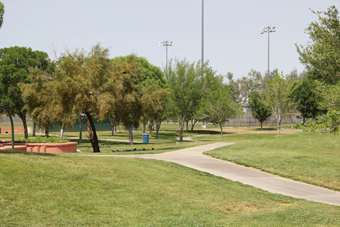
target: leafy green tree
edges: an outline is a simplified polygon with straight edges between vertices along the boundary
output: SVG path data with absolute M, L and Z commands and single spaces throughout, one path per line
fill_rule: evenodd
M 1 1 L 0 4 L 0 29 L 2 27 L 3 21 L 3 17 L 5 10 L 4 9 L 4 5 Z
M 22 97 L 25 104 L 23 109 L 26 110 L 38 127 L 45 130 L 45 135 L 47 138 L 49 128 L 57 121 L 55 117 L 56 115 L 56 110 L 54 104 L 54 95 L 52 85 L 53 78 L 49 74 L 45 72 L 35 68 L 31 68 L 29 77 L 30 83 L 28 84 L 20 83 L 19 86 L 22 93 Z
M 202 119 L 219 125 L 221 132 L 221 139 L 223 142 L 223 125 L 228 119 L 237 117 L 242 115 L 241 106 L 233 101 L 230 95 L 230 87 L 223 83 L 223 77 L 214 78 L 215 82 L 212 87 L 208 91 L 207 96 L 203 98 L 200 105 L 199 113 Z
M 55 110 L 63 116 L 70 116 L 82 113 L 87 117 L 87 127 L 92 147 L 94 152 L 100 152 L 96 130 L 93 120 L 94 117 L 98 116 L 102 97 L 102 90 L 107 81 L 108 76 L 111 71 L 111 64 L 108 57 L 109 53 L 108 49 L 104 49 L 98 44 L 92 48 L 91 52 L 87 54 L 85 51 L 76 51 L 73 53 L 66 53 L 61 56 L 57 64 L 55 75 L 55 80 L 53 83 L 55 106 Z
M 328 84 L 336 85 L 340 79 L 340 21 L 339 12 L 336 6 L 329 7 L 327 12 L 311 11 L 318 16 L 318 21 L 312 22 L 306 30 L 309 35 L 310 40 L 306 46 L 296 45 L 298 53 L 300 54 L 300 60 L 306 67 L 310 78 L 324 82 Z
M 168 69 L 169 73 L 168 72 L 167 78 L 169 86 L 172 90 L 170 97 L 170 103 L 172 115 L 178 119 L 180 127 L 180 141 L 183 141 L 183 134 L 184 124 L 186 120 L 193 116 L 193 114 L 198 108 L 201 99 L 204 95 L 210 81 L 214 74 L 211 68 L 207 67 L 208 66 L 204 67 L 205 72 L 202 78 L 202 68 L 200 62 L 196 63 L 190 63 L 185 60 L 180 61 L 176 60 L 173 62 L 171 61 Z
M 22 98 L 22 93 L 18 85 L 20 83 L 30 83 L 28 77 L 30 68 L 36 68 L 48 72 L 53 72 L 53 65 L 50 61 L 47 54 L 44 52 L 38 51 L 34 51 L 30 48 L 15 46 L 17 47 L 13 47 L 0 49 L 0 100 L 1 104 L 5 106 L 10 110 L 11 114 L 16 115 L 22 120 L 25 134 L 25 138 L 28 138 L 28 135 L 26 119 L 26 112 L 23 108 L 24 106 L 24 102 Z
M 286 117 L 286 115 L 293 106 L 293 104 L 290 98 L 295 83 L 294 81 L 284 77 L 283 75 L 275 74 L 272 80 L 267 79 L 266 98 L 268 105 L 276 118 L 278 127 L 278 135 L 280 135 L 280 129 L 283 122 Z
M 322 112 L 320 109 L 321 96 L 317 93 L 317 88 L 315 84 L 309 79 L 303 79 L 303 80 L 297 83 L 290 97 L 294 103 L 295 108 L 300 112 L 302 119 L 302 124 L 305 125 L 306 119 L 307 118 L 314 118 L 314 119 Z
M 263 127 L 263 122 L 269 117 L 272 115 L 272 112 L 270 107 L 266 101 L 266 96 L 264 93 L 260 93 L 256 91 L 254 91 L 249 94 L 249 99 L 248 101 L 251 108 L 253 117 L 257 119 L 261 124 L 261 131 Z

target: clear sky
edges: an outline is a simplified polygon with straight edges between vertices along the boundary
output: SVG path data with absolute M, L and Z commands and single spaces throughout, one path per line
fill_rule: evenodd
M 174 0 L 170 1 L 160 0 L 46 0 L 0 0 L 5 6 L 4 24 L 0 30 L 0 48 L 14 46 L 23 46 L 47 52 L 54 59 L 52 55 L 53 45 L 59 54 L 66 48 L 73 51 L 77 48 L 88 51 L 99 42 L 104 48 L 109 48 L 111 57 L 122 56 L 134 53 L 146 58 L 151 64 L 161 67 L 165 66 L 165 47 L 158 47 L 159 41 L 166 40 L 173 41 L 173 46 L 169 48 L 169 58 L 187 59 L 192 62 L 201 59 L 201 16 L 202 0 Z M 235 78 L 245 77 L 252 68 L 263 73 L 267 71 L 268 51 L 268 34 L 260 35 L 260 28 L 269 25 L 276 27 L 276 32 L 270 34 L 270 69 L 277 68 L 286 75 L 295 68 L 301 73 L 305 67 L 300 63 L 295 43 L 306 45 L 309 38 L 305 30 L 312 21 L 316 21 L 317 17 L 309 9 L 326 11 L 329 6 L 334 5 L 340 7 L 340 0 L 240 0 L 236 1 L 220 0 L 205 0 L 205 60 L 210 60 L 210 66 L 220 74 L 233 73 Z

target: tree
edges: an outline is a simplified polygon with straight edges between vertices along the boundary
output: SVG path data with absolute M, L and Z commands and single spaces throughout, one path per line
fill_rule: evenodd
M 45 135 L 47 138 L 49 129 L 56 121 L 56 115 L 57 110 L 54 105 L 54 94 L 52 84 L 53 78 L 49 74 L 45 72 L 35 68 L 31 68 L 30 71 L 29 79 L 31 83 L 27 84 L 21 83 L 19 85 L 20 89 L 22 92 L 22 97 L 25 104 L 23 108 L 30 116 L 40 129 L 41 128 L 45 130 Z
M 233 102 L 230 95 L 230 87 L 223 83 L 223 77 L 214 78 L 215 82 L 208 92 L 206 97 L 202 99 L 200 106 L 199 113 L 201 116 L 201 118 L 210 122 L 218 124 L 220 128 L 221 132 L 221 139 L 223 142 L 223 125 L 228 119 L 237 117 L 242 114 L 241 108 L 240 104 Z
M 251 108 L 253 117 L 257 119 L 258 119 L 261 124 L 261 131 L 263 127 L 263 122 L 269 117 L 272 115 L 272 112 L 270 107 L 266 101 L 266 96 L 264 93 L 260 93 L 256 91 L 252 91 L 249 95 L 249 99 L 248 101 Z
M 174 62 L 170 62 L 167 78 L 169 86 L 172 90 L 170 97 L 170 104 L 172 108 L 172 115 L 178 119 L 180 126 L 180 141 L 183 141 L 183 134 L 184 124 L 186 120 L 193 116 L 193 113 L 198 109 L 199 103 L 205 92 L 205 90 L 208 86 L 207 85 L 214 73 L 208 66 L 204 67 L 205 72 L 202 78 L 202 68 L 200 62 L 196 63 L 190 63 L 185 60 L 180 61 L 176 60 Z
M 0 29 L 2 27 L 3 21 L 3 17 L 5 10 L 4 9 L 4 5 L 1 1 L 0 4 Z
M 293 102 L 296 109 L 300 112 L 302 119 L 302 124 L 305 125 L 306 119 L 307 118 L 314 118 L 314 119 L 321 113 L 320 106 L 321 97 L 317 92 L 317 88 L 315 84 L 309 79 L 303 79 L 303 80 L 297 83 L 290 97 Z
M 260 72 L 257 71 L 253 69 L 248 73 L 248 76 L 246 77 L 241 77 L 243 78 L 237 80 L 237 84 L 238 83 L 240 88 L 240 92 L 241 102 L 246 102 L 248 101 L 248 97 L 249 95 L 252 91 L 263 92 L 265 85 L 265 81 Z
M 292 107 L 292 103 L 289 97 L 290 97 L 291 94 L 293 90 L 294 85 L 294 81 L 284 77 L 283 75 L 275 74 L 272 80 L 267 79 L 266 99 L 268 104 L 269 107 L 270 105 L 271 110 L 276 118 L 278 127 L 278 135 L 280 135 L 280 129 L 284 119 L 285 119 L 287 113 Z
M 310 78 L 324 82 L 328 84 L 336 85 L 340 79 L 340 21 L 339 12 L 336 6 L 329 7 L 327 12 L 311 11 L 318 16 L 318 21 L 312 22 L 306 30 L 309 35 L 310 40 L 306 46 L 298 45 L 296 43 L 297 50 L 300 56 L 300 60 L 306 67 Z
M 87 54 L 85 51 L 76 51 L 73 53 L 65 53 L 58 59 L 55 75 L 55 81 L 53 81 L 55 106 L 56 111 L 64 116 L 70 116 L 82 113 L 87 117 L 87 127 L 92 147 L 94 152 L 100 152 L 97 134 L 93 119 L 94 117 L 98 116 L 101 102 L 99 101 L 103 99 L 102 90 L 107 81 L 108 76 L 111 72 L 111 64 L 108 57 L 109 53 L 108 49 L 104 49 L 98 44 L 92 48 L 91 52 Z
M 34 51 L 30 48 L 15 46 L 17 47 L 13 47 L 0 49 L 0 100 L 1 104 L 6 107 L 10 110 L 11 114 L 19 116 L 23 123 L 24 130 L 25 134 L 25 138 L 28 138 L 28 135 L 26 119 L 26 112 L 23 108 L 24 104 L 21 91 L 18 85 L 20 83 L 30 83 L 28 77 L 30 68 L 34 68 L 42 70 L 42 71 L 51 72 L 53 71 L 53 65 L 45 52 L 38 51 Z

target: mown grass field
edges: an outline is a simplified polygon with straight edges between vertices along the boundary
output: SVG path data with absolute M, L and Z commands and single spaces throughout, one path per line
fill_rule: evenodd
M 128 159 L 122 158 L 81 156 L 91 154 L 90 144 L 86 141 L 78 146 L 84 154 L 39 154 L 4 151 L 0 153 L 0 226 L 340 226 L 340 207 L 306 201 L 269 193 L 255 188 L 187 168 L 176 164 L 153 160 Z M 231 134 L 225 133 L 224 142 L 232 142 L 236 144 L 207 152 L 207 154 L 292 178 L 334 188 L 339 190 L 339 156 L 340 136 L 296 133 L 292 134 Z M 220 133 L 203 131 L 185 132 L 201 142 L 180 142 L 177 146 L 178 131 L 167 130 L 161 132 L 160 140 L 150 139 L 151 144 L 140 144 L 128 145 L 123 142 L 101 141 L 101 150 L 103 154 L 129 154 L 134 152 L 113 152 L 111 151 L 135 148 L 146 149 L 137 152 L 145 153 L 162 152 L 220 141 Z M 121 140 L 127 140 L 127 132 L 118 132 L 114 137 Z M 100 139 L 113 139 L 109 132 L 100 132 Z M 142 141 L 141 132 L 134 132 L 134 139 Z M 68 133 L 64 135 L 74 136 L 77 134 Z

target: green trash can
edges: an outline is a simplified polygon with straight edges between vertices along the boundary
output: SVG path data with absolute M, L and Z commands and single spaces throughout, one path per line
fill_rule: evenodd
M 147 133 L 143 133 L 143 143 L 149 143 L 149 134 Z

